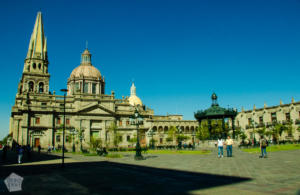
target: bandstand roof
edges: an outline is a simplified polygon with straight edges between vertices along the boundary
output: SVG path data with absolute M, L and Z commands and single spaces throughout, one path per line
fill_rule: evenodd
M 205 110 L 200 110 L 195 113 L 194 112 L 194 117 L 199 121 L 206 119 L 214 119 L 231 118 L 235 118 L 237 114 L 237 111 L 234 109 L 230 108 L 226 109 L 219 106 L 217 102 L 217 95 L 214 93 L 213 92 L 211 99 L 212 99 L 212 103 L 211 107 Z

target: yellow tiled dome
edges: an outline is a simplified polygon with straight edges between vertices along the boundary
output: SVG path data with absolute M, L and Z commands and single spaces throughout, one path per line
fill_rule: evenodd
M 70 78 L 74 78 L 74 77 L 76 78 L 84 76 L 82 77 L 84 77 L 101 78 L 101 75 L 99 70 L 93 66 L 91 65 L 81 65 L 79 66 L 73 70 L 70 76 Z
M 130 105 L 134 106 L 138 105 L 142 105 L 142 102 L 140 98 L 135 95 L 131 95 L 128 99 Z

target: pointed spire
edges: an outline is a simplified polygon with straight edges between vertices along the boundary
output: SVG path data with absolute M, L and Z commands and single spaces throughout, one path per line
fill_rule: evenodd
M 32 58 L 36 58 L 45 60 L 47 55 L 46 54 L 45 52 L 47 52 L 46 40 L 45 40 L 43 24 L 42 17 L 42 13 L 40 12 L 38 12 L 35 23 L 33 31 L 31 37 L 28 50 L 27 57 L 25 58 L 29 59 Z
M 280 105 L 283 105 L 283 103 L 281 99 L 280 100 Z
M 267 105 L 265 101 L 264 106 L 264 108 L 267 108 Z
M 136 88 L 134 84 L 134 82 L 132 82 L 132 85 L 130 91 L 131 91 L 130 96 L 136 96 Z
M 295 103 L 295 100 L 292 96 L 292 101 L 290 102 Z
M 253 109 L 255 112 L 256 108 L 256 105 L 254 104 Z

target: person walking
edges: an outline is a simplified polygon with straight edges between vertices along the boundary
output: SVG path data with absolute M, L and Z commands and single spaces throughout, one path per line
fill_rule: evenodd
M 228 157 L 232 157 L 232 149 L 233 141 L 230 136 L 228 136 L 225 143 L 226 144 L 227 156 Z
M 223 147 L 224 143 L 223 139 L 219 138 L 217 142 L 218 150 L 218 158 L 222 157 L 223 159 Z
M 38 146 L 38 154 L 40 155 L 41 150 L 41 146 L 39 144 Z
M 22 162 L 23 152 L 24 154 L 24 149 L 21 145 L 18 150 L 18 163 L 21 164 Z
M 267 156 L 266 147 L 267 149 L 267 140 L 263 137 L 265 136 L 261 136 L 260 142 L 261 154 L 261 158 L 266 158 Z
M 31 159 L 31 148 L 29 144 L 26 146 L 26 151 L 28 160 L 30 161 Z

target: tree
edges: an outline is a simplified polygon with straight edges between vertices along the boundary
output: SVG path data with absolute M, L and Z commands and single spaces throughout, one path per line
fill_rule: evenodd
M 0 140 L 0 144 L 5 144 L 6 145 L 9 138 L 12 138 L 12 135 L 9 134 L 3 138 L 1 142 Z
M 273 137 L 275 142 L 278 142 L 283 132 L 287 130 L 285 126 L 279 123 L 277 123 L 273 128 Z
M 221 136 L 222 136 L 223 132 L 222 121 L 220 120 L 212 120 L 211 123 L 211 137 L 213 138 L 217 138 Z
M 176 127 L 175 126 L 171 126 L 168 131 L 168 134 L 166 140 L 168 142 L 173 142 L 174 140 L 174 138 L 176 134 Z
M 197 138 L 203 142 L 209 138 L 209 134 L 208 125 L 204 123 L 201 123 L 199 127 L 198 128 L 196 135 Z
M 271 139 L 272 134 L 273 136 L 273 131 L 271 130 L 267 130 L 265 133 L 265 135 L 269 138 L 267 139 Z
M 185 135 L 180 134 L 176 136 L 177 141 L 180 142 L 184 141 L 190 138 L 189 136 L 185 136 Z
M 285 125 L 285 130 L 290 138 L 291 137 L 293 136 L 294 128 L 292 124 L 292 121 L 289 122 L 289 123 Z
M 91 143 L 90 141 L 91 147 L 94 151 L 95 150 L 98 148 L 102 148 L 102 140 L 99 138 L 95 138 L 91 137 Z
M 137 137 L 135 133 L 133 138 L 130 138 L 129 142 L 132 144 L 135 144 L 137 141 Z
M 240 136 L 239 134 L 240 140 L 241 138 L 244 143 L 245 139 L 247 139 L 247 135 L 243 132 L 241 130 Z
M 111 136 L 112 134 L 112 139 L 114 147 L 118 147 L 118 146 L 121 141 L 121 139 L 119 137 L 122 135 L 118 133 L 117 130 L 117 126 L 115 122 L 112 122 L 110 125 L 110 127 L 108 129 L 110 133 Z
M 243 133 L 241 129 L 241 127 L 235 127 L 237 128 L 233 131 L 235 131 L 235 135 L 237 138 L 241 138 L 241 134 Z
M 266 127 L 261 127 L 263 128 L 260 128 L 257 130 L 256 131 L 257 134 L 258 132 L 259 136 L 264 136 L 266 132 Z

